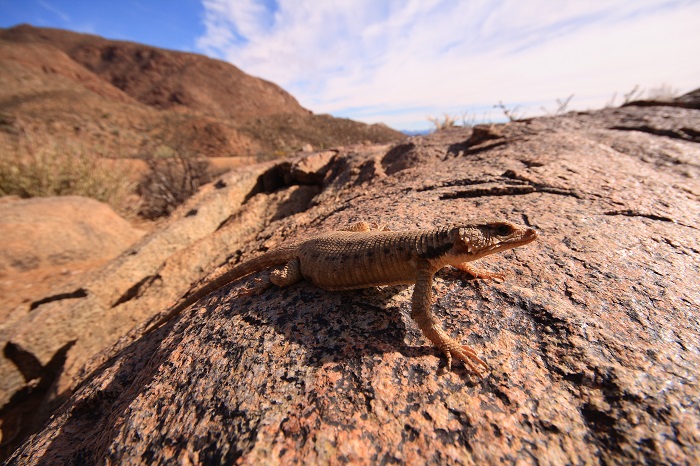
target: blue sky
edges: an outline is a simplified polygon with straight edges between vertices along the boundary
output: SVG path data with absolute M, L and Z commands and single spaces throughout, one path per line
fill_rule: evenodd
M 277 83 L 315 113 L 326 113 L 372 123 L 381 121 L 397 129 L 419 130 L 431 127 L 426 117 L 437 117 L 446 113 L 471 120 L 503 120 L 503 113 L 493 106 L 500 101 L 523 116 L 533 116 L 556 108 L 556 101 L 574 94 L 568 109 L 602 108 L 617 92 L 617 102 L 637 85 L 646 91 L 666 85 L 684 94 L 700 85 L 700 0 L 418 0 L 162 0 L 154 1 L 0 0 L 0 28 L 22 23 L 87 32 L 114 39 L 129 40 L 171 49 L 195 52 L 230 61 L 246 72 Z

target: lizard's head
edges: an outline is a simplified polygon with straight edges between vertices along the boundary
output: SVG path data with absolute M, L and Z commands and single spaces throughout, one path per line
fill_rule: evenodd
M 456 226 L 454 231 L 457 237 L 453 249 L 453 254 L 463 257 L 467 260 L 474 260 L 490 254 L 524 245 L 533 241 L 538 237 L 535 230 L 508 222 L 495 222 L 485 224 Z

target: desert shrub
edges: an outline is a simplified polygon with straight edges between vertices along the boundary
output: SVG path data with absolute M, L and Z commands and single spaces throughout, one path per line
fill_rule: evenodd
M 435 126 L 435 131 L 443 130 L 455 127 L 457 118 L 445 113 L 443 119 L 430 117 L 426 118 Z
M 206 157 L 188 155 L 185 150 L 176 150 L 162 145 L 154 154 L 146 160 L 149 170 L 140 183 L 137 190 L 141 197 L 141 204 L 138 215 L 148 219 L 154 219 L 168 215 L 197 191 L 199 187 L 211 181 L 217 174 L 210 171 Z
M 15 126 L 18 142 L 16 151 L 8 151 L 0 157 L 0 195 L 15 195 L 25 198 L 51 196 L 76 195 L 90 197 L 109 204 L 122 215 L 129 215 L 133 213 L 127 198 L 133 193 L 135 183 L 131 182 L 128 169 L 123 167 L 105 165 L 100 163 L 100 157 L 87 151 L 83 146 L 72 140 L 61 139 L 39 130 L 31 130 L 20 122 L 15 122 Z
M 495 108 L 499 108 L 511 123 L 512 122 L 516 121 L 522 118 L 522 116 L 520 109 L 520 106 L 509 107 L 505 105 L 502 101 L 498 101 L 500 102 L 493 107 Z

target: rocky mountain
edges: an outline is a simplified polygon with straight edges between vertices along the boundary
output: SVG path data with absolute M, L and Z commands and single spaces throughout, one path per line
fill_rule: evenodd
M 698 380 L 700 328 L 700 89 L 673 102 L 653 102 L 494 125 L 451 129 L 389 145 L 344 147 L 245 167 L 208 184 L 162 224 L 105 265 L 26 298 L 3 315 L 12 316 L 0 327 L 3 453 L 8 464 L 187 463 L 245 464 L 336 463 L 481 464 L 698 464 L 700 460 L 700 384 Z M 398 230 L 497 219 L 510 220 L 537 229 L 537 242 L 478 261 L 480 268 L 506 274 L 505 281 L 474 281 L 447 269 L 436 276 L 433 311 L 447 333 L 471 346 L 490 366 L 481 380 L 458 363 L 446 373 L 441 352 L 427 342 L 410 316 L 411 287 L 396 286 L 354 291 L 327 292 L 305 283 L 252 295 L 242 290 L 256 277 L 223 287 L 153 333 L 143 336 L 144 323 L 166 310 L 196 284 L 276 246 L 365 219 Z
M 148 156 L 164 145 L 179 151 L 216 157 L 277 155 L 295 151 L 307 145 L 318 148 L 367 142 L 382 143 L 402 139 L 404 135 L 383 125 L 368 125 L 348 120 L 313 114 L 299 105 L 296 99 L 275 84 L 248 75 L 229 63 L 194 54 L 165 50 L 140 44 L 110 40 L 92 35 L 23 25 L 0 30 L 0 150 L 16 150 L 19 134 L 27 130 L 59 138 L 75 140 L 104 156 L 121 157 Z

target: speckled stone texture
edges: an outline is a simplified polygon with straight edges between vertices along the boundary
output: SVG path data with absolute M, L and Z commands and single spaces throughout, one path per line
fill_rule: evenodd
M 700 110 L 656 105 L 627 107 L 471 129 L 455 129 L 409 140 L 396 147 L 354 147 L 316 156 L 317 176 L 293 177 L 291 168 L 271 168 L 210 238 L 243 228 L 259 218 L 257 232 L 222 248 L 220 258 L 241 261 L 282 243 L 363 219 L 403 230 L 463 221 L 505 219 L 535 227 L 541 235 L 536 243 L 484 259 L 481 268 L 508 274 L 504 283 L 466 280 L 447 270 L 436 275 L 434 312 L 450 335 L 470 345 L 491 367 L 480 380 L 458 363 L 446 374 L 442 355 L 424 339 L 409 315 L 411 287 L 395 287 L 328 293 L 304 283 L 251 296 L 239 292 L 249 279 L 221 290 L 142 340 L 131 333 L 91 361 L 62 388 L 67 399 L 45 426 L 16 449 L 7 464 L 125 463 L 358 464 L 632 464 L 698 464 L 700 460 L 700 345 L 700 175 Z M 166 310 L 147 297 L 168 285 L 151 280 L 129 302 L 132 310 L 146 306 L 151 315 Z M 187 248 L 203 248 L 211 239 L 205 235 Z M 213 271 L 200 269 L 192 283 Z

